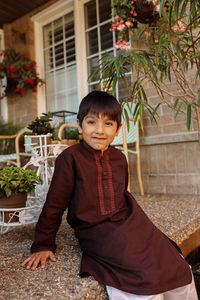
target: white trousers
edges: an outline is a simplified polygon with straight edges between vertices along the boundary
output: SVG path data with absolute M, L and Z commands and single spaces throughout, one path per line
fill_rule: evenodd
M 194 282 L 194 278 L 191 283 L 185 286 L 175 289 L 166 292 L 162 294 L 152 295 L 137 295 L 128 293 L 115 288 L 110 286 L 106 286 L 107 292 L 110 300 L 198 300 L 198 298 Z

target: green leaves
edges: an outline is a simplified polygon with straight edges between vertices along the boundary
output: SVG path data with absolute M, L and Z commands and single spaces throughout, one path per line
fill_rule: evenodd
M 9 197 L 12 193 L 19 192 L 26 193 L 30 192 L 34 190 L 36 184 L 40 182 L 40 178 L 36 175 L 36 171 L 34 170 L 30 170 L 16 167 L 12 166 L 8 167 L 4 167 L 4 168 L 0 170 L 0 196 L 5 196 Z
M 54 129 L 50 123 L 50 121 L 52 121 L 51 117 L 52 117 L 50 113 L 46 114 L 47 113 L 43 113 L 42 116 L 38 117 L 36 117 L 36 119 L 29 124 L 28 124 L 27 128 L 31 130 L 33 134 L 41 135 L 44 134 L 44 135 L 49 133 L 53 133 Z

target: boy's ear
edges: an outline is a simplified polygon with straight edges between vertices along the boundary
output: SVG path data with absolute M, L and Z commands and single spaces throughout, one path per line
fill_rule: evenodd
M 119 132 L 122 125 L 122 123 L 121 123 L 118 128 L 116 132 L 115 136 L 117 136 Z
M 79 134 L 82 134 L 82 128 L 81 128 L 79 120 L 77 119 L 78 130 Z

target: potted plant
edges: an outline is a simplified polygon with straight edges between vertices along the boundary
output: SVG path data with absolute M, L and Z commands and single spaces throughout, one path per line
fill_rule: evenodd
M 7 80 L 4 91 L 2 93 L 0 99 L 1 99 L 12 94 L 18 94 L 23 95 L 25 89 L 30 89 L 34 92 L 37 92 L 36 88 L 38 84 L 44 84 L 43 80 L 39 78 L 36 69 L 36 62 L 31 59 L 28 54 L 19 53 L 12 47 L 7 47 L 4 51 L 0 52 L 0 56 L 2 57 L 0 64 L 0 79 L 6 78 Z
M 13 166 L 7 166 L 0 170 L 0 208 L 20 208 L 26 206 L 27 194 L 34 191 L 36 184 L 40 182 L 40 178 L 36 174 L 36 170 L 25 169 Z M 8 222 L 10 218 L 9 215 L 13 213 L 12 211 L 10 212 L 4 212 L 4 222 Z M 18 217 L 13 217 L 9 222 L 14 222 L 18 221 Z
M 38 137 L 36 138 L 34 138 L 34 136 L 42 136 L 41 139 L 42 146 L 43 145 L 45 145 L 45 141 L 44 141 L 46 138 L 46 143 L 49 144 L 51 143 L 51 135 L 52 135 L 54 131 L 54 127 L 51 124 L 52 119 L 50 113 L 43 113 L 42 116 L 38 117 L 36 117 L 36 119 L 29 124 L 28 124 L 27 128 L 31 131 L 30 135 L 35 135 L 33 136 L 31 136 L 32 142 L 36 144 L 40 144 L 39 141 Z M 26 139 L 27 141 L 27 138 Z

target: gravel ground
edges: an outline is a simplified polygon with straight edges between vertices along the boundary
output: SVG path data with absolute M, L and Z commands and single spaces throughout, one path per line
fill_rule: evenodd
M 25 270 L 19 265 L 29 254 L 30 248 L 34 235 L 34 225 L 28 225 L 15 228 L 4 234 L 0 235 L 0 300 L 69 300 L 92 299 L 106 300 L 107 298 L 104 288 L 97 283 L 92 277 L 82 279 L 78 276 L 81 253 L 76 239 L 73 234 L 73 231 L 64 220 L 57 235 L 57 263 L 49 262 L 46 269 L 42 270 L 39 268 L 35 271 Z M 179 244 L 188 237 L 200 227 L 200 197 L 189 196 L 145 195 L 144 197 L 138 196 L 134 196 L 153 222 L 165 233 Z

